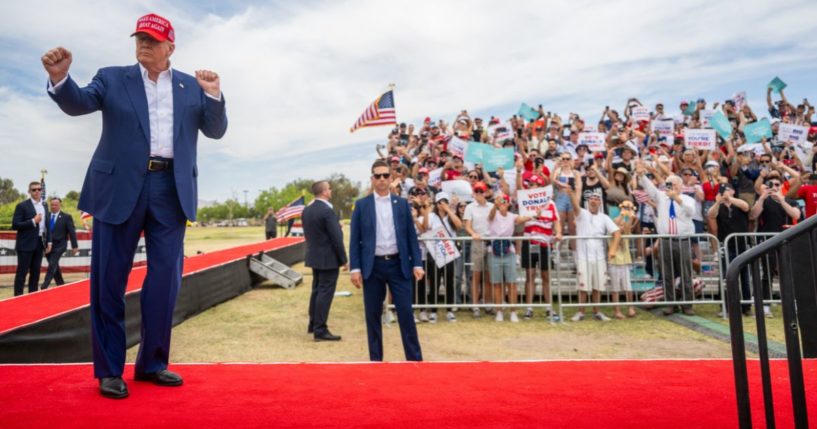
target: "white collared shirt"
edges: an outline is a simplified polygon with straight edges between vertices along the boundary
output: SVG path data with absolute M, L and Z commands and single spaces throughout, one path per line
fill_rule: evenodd
M 677 235 L 687 235 L 695 233 L 694 223 L 692 221 L 692 217 L 695 210 L 695 200 L 687 195 L 681 194 L 679 196 L 682 202 L 680 204 L 672 200 L 663 192 L 657 189 L 650 179 L 642 175 L 639 182 L 648 194 L 657 205 L 655 218 L 656 232 L 661 235 L 665 235 L 669 234 L 669 214 L 671 203 L 675 205 L 676 221 L 678 229 Z
M 39 234 L 42 235 L 45 233 L 46 223 L 46 219 L 50 220 L 50 218 L 46 213 L 45 209 L 41 201 L 36 201 L 31 198 L 30 199 L 34 206 L 36 213 L 41 215 L 41 220 L 39 224 Z M 36 226 L 37 224 L 32 218 L 32 223 L 33 221 Z
M 173 126 L 174 122 L 173 107 L 172 68 L 168 69 L 159 73 L 156 83 L 150 79 L 147 69 L 139 64 L 140 71 L 144 84 L 148 107 L 150 138 L 150 156 L 156 156 L 166 158 L 173 158 Z
M 396 234 L 393 216 L 392 200 L 390 194 L 382 197 L 375 193 L 374 196 L 376 215 L 376 235 L 375 256 L 395 255 L 399 252 L 397 244 Z

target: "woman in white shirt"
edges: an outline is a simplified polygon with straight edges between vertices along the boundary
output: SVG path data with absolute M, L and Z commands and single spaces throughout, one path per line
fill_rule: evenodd
M 420 303 L 439 304 L 447 303 L 453 305 L 447 308 L 447 321 L 455 322 L 456 318 L 453 312 L 454 294 L 454 276 L 456 260 L 452 260 L 440 267 L 431 255 L 427 255 L 425 262 L 426 277 L 427 281 L 421 281 L 418 290 L 418 299 Z M 438 192 L 435 197 L 434 207 L 428 215 L 428 226 L 427 231 L 433 232 L 441 229 L 445 231 L 449 237 L 456 237 L 458 229 L 462 228 L 462 222 L 449 204 L 449 195 L 445 192 Z M 437 308 L 433 308 L 429 316 L 429 323 L 437 323 Z M 440 244 L 455 246 L 454 242 L 450 240 L 442 240 L 440 241 L 432 241 L 435 245 Z M 440 295 L 438 290 L 444 277 L 445 285 L 445 295 Z
M 517 304 L 516 269 L 516 255 L 512 240 L 502 239 L 504 240 L 492 240 L 490 248 L 490 261 L 489 265 L 490 277 L 490 284 L 497 309 L 496 322 L 502 322 L 504 318 L 501 306 L 506 290 L 509 298 L 509 303 L 513 305 Z M 512 237 L 516 225 L 529 221 L 531 217 L 521 216 L 509 211 L 510 199 L 508 195 L 500 194 L 494 199 L 494 205 L 489 214 L 489 228 L 491 237 Z M 515 307 L 511 308 L 510 315 L 510 321 L 516 323 L 518 319 Z

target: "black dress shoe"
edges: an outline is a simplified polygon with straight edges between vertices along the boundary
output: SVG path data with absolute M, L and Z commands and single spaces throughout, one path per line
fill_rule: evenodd
M 102 396 L 114 399 L 125 399 L 129 394 L 126 384 L 121 377 L 104 377 L 99 380 L 100 392 Z
M 181 376 L 168 370 L 164 369 L 154 373 L 144 374 L 136 374 L 134 378 L 138 381 L 149 381 L 160 386 L 179 386 L 183 384 L 183 380 Z
M 328 341 L 339 341 L 341 340 L 341 336 L 332 334 L 328 331 L 327 331 L 322 334 L 316 334 L 313 339 L 317 342 Z
M 314 333 L 314 329 L 310 326 L 309 328 L 308 326 L 307 334 L 312 334 Z

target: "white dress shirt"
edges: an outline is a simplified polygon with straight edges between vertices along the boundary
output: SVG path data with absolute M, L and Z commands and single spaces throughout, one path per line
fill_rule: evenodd
M 374 195 L 376 215 L 376 235 L 375 256 L 395 255 L 399 252 L 397 244 L 396 233 L 394 224 L 392 203 L 390 194 L 381 197 L 376 192 Z
M 46 224 L 46 220 L 50 220 L 50 217 L 47 215 L 44 207 L 42 201 L 37 201 L 30 199 L 34 206 L 35 210 L 37 214 L 41 215 L 41 220 L 39 224 L 39 235 L 43 235 L 45 232 Z M 32 218 L 32 222 L 34 222 L 34 226 L 38 224 Z
M 669 219 L 670 199 L 665 193 L 658 190 L 651 181 L 645 176 L 641 176 L 639 182 L 648 194 L 657 204 L 655 224 L 657 233 L 663 235 L 669 235 Z M 680 194 L 681 204 L 675 201 L 676 222 L 678 229 L 678 235 L 687 235 L 696 233 L 692 217 L 695 211 L 695 200 L 687 195 Z
M 150 156 L 156 156 L 166 158 L 173 158 L 173 126 L 174 122 L 173 107 L 172 68 L 168 69 L 159 73 L 156 83 L 149 78 L 148 70 L 139 64 L 140 72 L 143 79 L 148 108 L 150 135 Z

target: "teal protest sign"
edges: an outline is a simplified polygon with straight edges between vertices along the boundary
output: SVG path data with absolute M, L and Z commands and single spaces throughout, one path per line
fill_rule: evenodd
M 519 108 L 517 115 L 523 118 L 528 121 L 535 121 L 539 116 L 539 112 L 529 106 L 525 103 L 522 103 Z
M 469 142 L 466 146 L 465 152 L 465 156 L 464 161 L 469 162 L 475 164 L 483 164 L 484 152 L 493 148 L 489 145 L 480 143 L 473 142 Z
M 697 109 L 697 104 L 693 99 L 693 101 L 689 103 L 687 108 L 683 111 L 683 114 L 689 116 L 693 115 Z
M 764 137 L 768 139 L 772 138 L 772 131 L 771 126 L 768 120 L 765 118 L 754 123 L 746 125 L 744 128 L 744 132 L 747 143 L 759 143 Z
M 466 148 L 465 155 L 465 161 L 471 163 L 483 165 L 484 170 L 488 172 L 493 172 L 500 168 L 507 170 L 512 169 L 514 165 L 514 152 L 513 148 L 496 148 L 490 145 L 473 142 L 469 142 Z
M 490 150 L 483 153 L 483 163 L 485 171 L 489 172 L 493 172 L 500 168 L 507 170 L 512 169 L 514 165 L 514 148 L 495 148 L 491 147 Z
M 723 111 L 718 110 L 709 120 L 709 124 L 712 128 L 716 130 L 719 135 L 724 139 L 728 139 L 732 132 L 732 126 L 728 119 L 722 112 Z
M 776 77 L 768 84 L 768 88 L 772 89 L 774 93 L 778 93 L 782 90 L 788 85 L 779 78 L 780 77 Z

